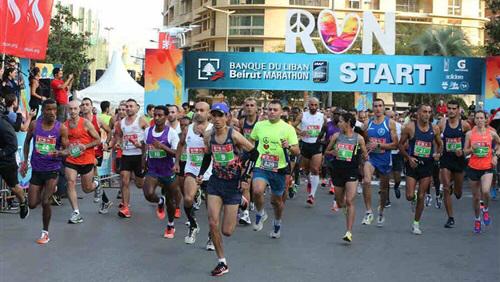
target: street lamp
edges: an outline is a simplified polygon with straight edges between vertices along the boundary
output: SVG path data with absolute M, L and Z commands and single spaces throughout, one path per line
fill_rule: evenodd
M 222 13 L 226 15 L 226 52 L 229 51 L 228 45 L 229 31 L 229 16 L 237 11 L 231 10 L 224 10 L 218 9 L 208 5 L 204 5 L 203 7 L 213 11 Z

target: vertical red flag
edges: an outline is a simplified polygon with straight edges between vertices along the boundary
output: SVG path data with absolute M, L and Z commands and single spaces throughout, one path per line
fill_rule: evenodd
M 159 38 L 158 42 L 159 44 L 158 49 L 168 49 L 176 47 L 173 45 L 174 43 L 172 39 L 168 33 L 166 32 L 159 32 Z
M 0 28 L 0 52 L 24 58 L 44 59 L 46 55 L 48 36 L 50 28 L 50 23 L 53 0 L 0 0 L 0 17 L 2 24 Z

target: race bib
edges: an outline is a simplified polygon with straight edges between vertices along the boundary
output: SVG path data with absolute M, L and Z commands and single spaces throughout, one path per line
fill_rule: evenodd
M 310 126 L 306 126 L 306 132 L 308 137 L 314 138 L 319 136 L 321 130 L 321 126 L 317 125 L 308 125 Z
M 167 154 L 165 150 L 155 148 L 153 145 L 149 145 L 148 148 L 148 157 L 152 159 L 164 158 L 167 157 Z
M 47 155 L 56 151 L 56 138 L 54 137 L 50 137 L 36 136 L 36 144 L 35 148 L 37 153 L 41 155 Z
M 415 143 L 414 151 L 414 155 L 417 157 L 421 157 L 426 158 L 430 157 L 432 146 L 432 142 L 428 142 L 417 140 Z
M 244 128 L 243 130 L 243 134 L 246 139 L 250 139 L 250 134 L 251 136 L 252 129 L 248 128 Z
M 192 147 L 194 148 L 189 148 L 189 153 L 191 165 L 198 167 L 201 167 L 203 159 L 204 153 L 204 148 L 198 148 Z
M 138 141 L 138 137 L 137 134 L 132 134 L 128 135 L 124 135 L 123 138 L 123 145 L 124 149 L 128 150 L 136 148 L 134 144 L 135 143 Z
M 489 152 L 489 148 L 487 143 L 485 142 L 479 142 L 475 143 L 476 147 L 475 145 L 476 148 L 473 149 L 473 154 L 477 156 L 478 157 L 482 158 L 487 156 Z
M 338 151 L 337 156 L 337 160 L 343 160 L 341 161 L 351 162 L 353 155 L 355 147 L 356 146 L 352 144 L 348 144 L 340 143 L 341 144 L 337 144 L 337 149 Z
M 70 155 L 75 158 L 79 157 L 80 156 L 82 152 L 80 147 L 78 143 L 73 143 L 69 145 L 70 149 Z
M 279 156 L 273 155 L 265 154 L 261 156 L 261 168 L 265 170 L 272 171 L 276 172 L 278 169 L 279 160 Z
M 455 152 L 461 150 L 462 150 L 462 145 L 461 138 L 446 138 L 446 151 L 451 152 Z
M 370 137 L 369 140 L 370 143 L 379 144 L 384 144 L 386 143 L 386 139 L 384 138 L 382 138 Z M 371 152 L 378 153 L 384 153 L 385 151 L 385 150 L 377 148 L 376 148 Z
M 218 164 L 222 166 L 227 166 L 230 162 L 234 160 L 234 153 L 233 146 L 232 144 L 228 144 L 224 145 L 213 144 L 211 149 L 214 157 L 214 161 Z
M 187 161 L 187 156 L 186 152 L 183 152 L 180 157 L 180 161 L 184 161 L 183 162 Z

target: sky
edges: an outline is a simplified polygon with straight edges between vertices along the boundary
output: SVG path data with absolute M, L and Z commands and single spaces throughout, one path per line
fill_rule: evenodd
M 97 13 L 101 26 L 101 36 L 107 38 L 107 31 L 103 30 L 106 27 L 114 27 L 110 34 L 111 48 L 119 51 L 124 44 L 128 45 L 130 55 L 136 54 L 136 49 L 152 48 L 156 47 L 158 43 L 151 43 L 150 40 L 158 40 L 158 32 L 153 28 L 160 28 L 163 22 L 161 13 L 163 10 L 163 0 L 62 0 L 62 4 L 71 3 L 75 6 L 90 8 Z

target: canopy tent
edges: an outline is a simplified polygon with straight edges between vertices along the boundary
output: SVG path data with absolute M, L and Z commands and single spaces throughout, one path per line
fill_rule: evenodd
M 120 101 L 132 98 L 136 100 L 142 108 L 144 101 L 144 88 L 137 83 L 129 74 L 125 68 L 120 55 L 116 50 L 112 57 L 111 63 L 108 68 L 99 80 L 93 85 L 77 92 L 77 96 L 79 100 L 88 97 L 93 100 L 95 105 L 103 101 L 109 101 L 113 107 L 119 105 Z

